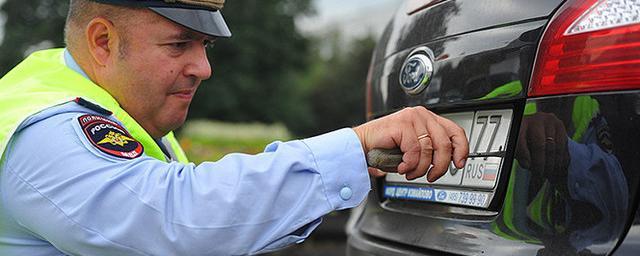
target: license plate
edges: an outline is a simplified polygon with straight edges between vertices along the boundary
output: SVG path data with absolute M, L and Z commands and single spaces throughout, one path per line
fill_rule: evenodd
M 441 178 L 434 182 L 428 182 L 425 177 L 410 181 L 395 173 L 387 173 L 384 197 L 391 198 L 439 202 L 480 207 L 487 207 L 500 175 L 505 150 L 512 118 L 512 109 L 502 110 L 478 111 L 444 114 L 442 116 L 451 120 L 463 128 L 468 136 L 470 148 L 470 155 L 463 169 L 457 169 L 451 163 L 448 170 Z M 407 195 L 403 194 L 406 190 Z

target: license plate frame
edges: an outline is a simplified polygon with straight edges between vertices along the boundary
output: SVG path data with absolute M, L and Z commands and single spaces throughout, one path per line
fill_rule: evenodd
M 513 109 L 499 109 L 497 110 L 481 110 L 442 114 L 442 116 L 453 121 L 462 127 L 468 136 L 470 148 L 470 155 L 464 168 L 459 170 L 451 164 L 448 171 L 441 178 L 434 182 L 428 182 L 424 177 L 410 181 L 398 174 L 390 173 L 384 178 L 382 195 L 384 199 L 395 200 L 425 201 L 483 208 L 488 208 L 495 192 L 503 169 L 503 164 L 513 118 Z

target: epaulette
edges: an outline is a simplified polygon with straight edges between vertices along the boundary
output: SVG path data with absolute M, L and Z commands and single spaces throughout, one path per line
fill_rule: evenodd
M 73 101 L 80 105 L 96 112 L 101 114 L 109 116 L 113 114 L 112 112 L 96 104 L 90 102 L 80 97 L 78 97 Z

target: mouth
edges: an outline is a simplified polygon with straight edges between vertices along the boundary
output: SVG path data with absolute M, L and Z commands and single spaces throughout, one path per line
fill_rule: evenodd
M 195 91 L 196 90 L 190 89 L 183 89 L 185 90 L 180 90 L 172 92 L 168 95 L 173 96 L 174 96 L 178 98 L 186 100 L 190 100 L 193 98 Z

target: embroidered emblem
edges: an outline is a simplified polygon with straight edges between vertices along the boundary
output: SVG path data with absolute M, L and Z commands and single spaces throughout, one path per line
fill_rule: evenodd
M 104 139 L 99 142 L 96 143 L 98 144 L 102 144 L 109 143 L 114 146 L 117 145 L 121 147 L 124 147 L 130 141 L 136 141 L 119 133 L 113 132 L 114 131 L 109 131 L 109 132 L 105 137 Z
M 115 157 L 127 159 L 133 159 L 141 156 L 143 152 L 143 148 L 142 144 L 132 138 L 130 134 L 120 125 L 102 116 L 90 115 L 84 115 L 77 118 L 84 133 L 93 146 L 102 152 Z

